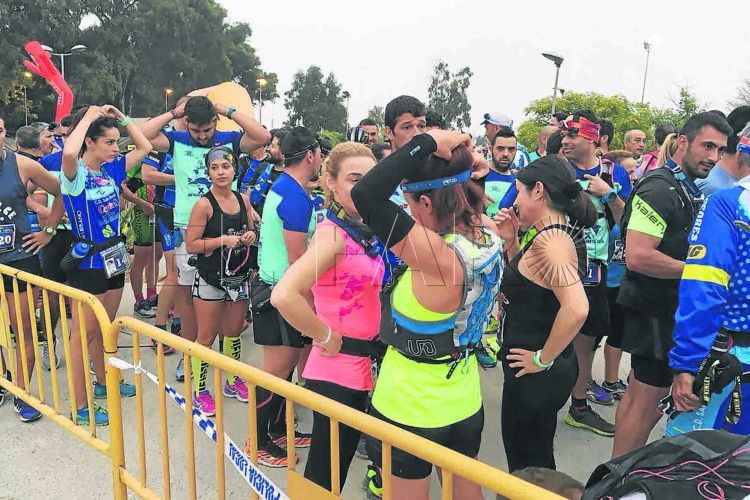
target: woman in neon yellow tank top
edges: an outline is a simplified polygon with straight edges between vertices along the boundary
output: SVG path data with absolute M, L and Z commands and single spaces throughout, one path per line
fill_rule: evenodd
M 381 162 L 354 187 L 352 195 L 356 208 L 368 225 L 409 267 L 396 285 L 391 300 L 394 331 L 380 337 L 388 346 L 373 396 L 371 414 L 471 457 L 478 455 L 484 420 L 478 368 L 473 352 L 489 319 L 502 271 L 500 239 L 487 229 L 495 226 L 482 215 L 485 207 L 482 190 L 470 180 L 473 158 L 465 145 L 470 136 L 454 131 L 434 130 L 416 137 Z M 395 449 L 392 456 L 393 492 L 395 498 L 428 498 L 432 464 Z M 454 497 L 459 498 L 482 498 L 481 488 L 458 477 L 454 479 Z M 413 218 L 388 199 L 405 178 L 402 187 Z M 368 439 L 368 452 L 375 465 L 382 463 L 379 443 Z

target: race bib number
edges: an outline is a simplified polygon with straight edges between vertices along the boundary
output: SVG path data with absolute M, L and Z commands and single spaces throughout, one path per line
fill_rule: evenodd
M 12 251 L 15 247 L 15 235 L 16 229 L 15 224 L 7 224 L 5 225 L 0 225 L 0 253 L 5 252 Z
M 587 286 L 591 287 L 599 285 L 601 278 L 601 264 L 597 262 L 590 262 L 588 266 L 588 271 L 583 283 L 586 287 Z
M 611 262 L 618 264 L 625 264 L 625 245 L 623 239 L 619 239 L 614 241 L 614 249 L 612 257 Z
M 121 242 L 116 245 L 100 252 L 100 255 L 103 260 L 105 273 L 108 279 L 115 277 L 124 273 L 129 269 L 129 261 L 127 251 L 124 243 Z

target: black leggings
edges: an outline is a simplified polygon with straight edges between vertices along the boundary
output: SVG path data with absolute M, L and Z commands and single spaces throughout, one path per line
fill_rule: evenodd
M 330 423 L 329 418 L 317 412 L 313 412 L 314 419 L 311 445 L 308 455 L 304 475 L 308 479 L 330 491 L 331 487 L 331 464 Z M 333 383 L 314 380 L 307 380 L 306 388 L 357 410 L 364 412 L 367 407 L 368 391 L 361 391 L 347 388 Z M 343 491 L 349 467 L 354 456 L 360 437 L 360 431 L 339 423 L 339 449 L 340 487 Z
M 557 413 L 567 401 L 578 376 L 578 368 L 576 356 L 572 347 L 568 346 L 556 360 L 550 370 L 532 374 L 527 374 L 519 378 L 514 377 L 518 369 L 509 367 L 507 359 L 508 351 L 505 347 L 502 353 L 504 380 L 501 415 L 502 436 L 510 472 L 528 467 L 538 467 L 556 469 L 553 444 L 557 421 Z

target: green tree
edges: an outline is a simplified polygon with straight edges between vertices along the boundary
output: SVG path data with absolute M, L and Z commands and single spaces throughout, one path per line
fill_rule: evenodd
M 473 74 L 469 67 L 465 67 L 454 73 L 451 73 L 448 64 L 441 60 L 435 67 L 428 91 L 429 101 L 428 107 L 443 116 L 449 128 L 467 128 L 471 126 L 471 120 L 470 115 L 471 107 L 466 96 L 466 92 L 470 84 L 470 80 Z
M 384 126 L 384 116 L 385 112 L 382 106 L 375 105 L 368 110 L 368 115 L 367 117 L 375 121 L 380 129 L 382 130 Z
M 22 45 L 34 38 L 61 51 L 81 42 L 90 50 L 66 59 L 66 79 L 76 97 L 76 104 L 95 103 L 111 103 L 136 116 L 151 116 L 164 109 L 164 87 L 174 88 L 176 98 L 191 90 L 231 80 L 242 84 L 257 99 L 257 80 L 261 75 L 268 81 L 263 90 L 264 101 L 278 97 L 276 74 L 262 71 L 260 61 L 249 42 L 252 31 L 246 23 L 229 24 L 226 18 L 226 10 L 214 0 L 183 0 L 176 12 L 174 3 L 168 0 L 49 0 L 42 2 L 30 0 L 7 0 L 0 4 L 0 98 L 9 107 L 19 104 L 8 102 L 10 81 L 18 82 L 23 70 L 22 62 L 26 57 Z M 54 113 L 54 95 L 45 82 L 38 82 L 29 93 L 33 113 L 47 119 Z M 84 30 L 79 29 L 80 19 L 91 13 L 96 19 L 96 24 Z
M 343 101 L 341 84 L 337 81 L 333 72 L 325 76 L 320 67 L 312 65 L 305 71 L 298 71 L 294 76 L 290 90 L 285 93 L 284 105 L 288 112 L 288 116 L 285 126 L 290 127 L 302 125 L 316 132 L 323 129 L 330 130 L 346 130 L 347 113 Z
M 657 124 L 665 122 L 672 122 L 679 128 L 691 115 L 702 110 L 697 98 L 688 88 L 680 88 L 680 98 L 674 100 L 674 108 L 656 108 L 644 103 L 633 103 L 621 95 L 607 96 L 596 93 L 578 93 L 568 90 L 557 102 L 557 109 L 571 112 L 580 109 L 591 109 L 597 117 L 610 120 L 616 129 L 609 149 L 622 149 L 624 133 L 632 129 L 642 129 L 648 136 L 652 135 Z M 517 134 L 520 142 L 528 147 L 535 147 L 539 130 L 546 124 L 551 113 L 551 96 L 533 101 L 525 110 L 527 118 L 520 126 Z

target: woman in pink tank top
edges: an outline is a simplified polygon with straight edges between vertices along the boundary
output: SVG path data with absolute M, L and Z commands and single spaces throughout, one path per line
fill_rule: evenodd
M 360 143 L 347 142 L 334 147 L 326 162 L 323 184 L 333 201 L 323 222 L 318 225 L 307 252 L 293 264 L 274 288 L 271 301 L 287 321 L 304 335 L 314 338 L 313 347 L 303 373 L 307 388 L 360 411 L 366 411 L 368 391 L 373 389 L 370 354 L 381 345 L 376 340 L 380 325 L 380 292 L 384 269 L 383 261 L 373 246 L 372 232 L 362 223 L 351 199 L 351 189 L 376 163 L 370 150 Z M 331 490 L 330 455 L 330 426 L 328 417 L 314 412 L 312 440 L 304 476 L 327 489 Z M 342 488 L 361 433 L 345 425 L 340 425 L 339 436 L 340 475 Z

